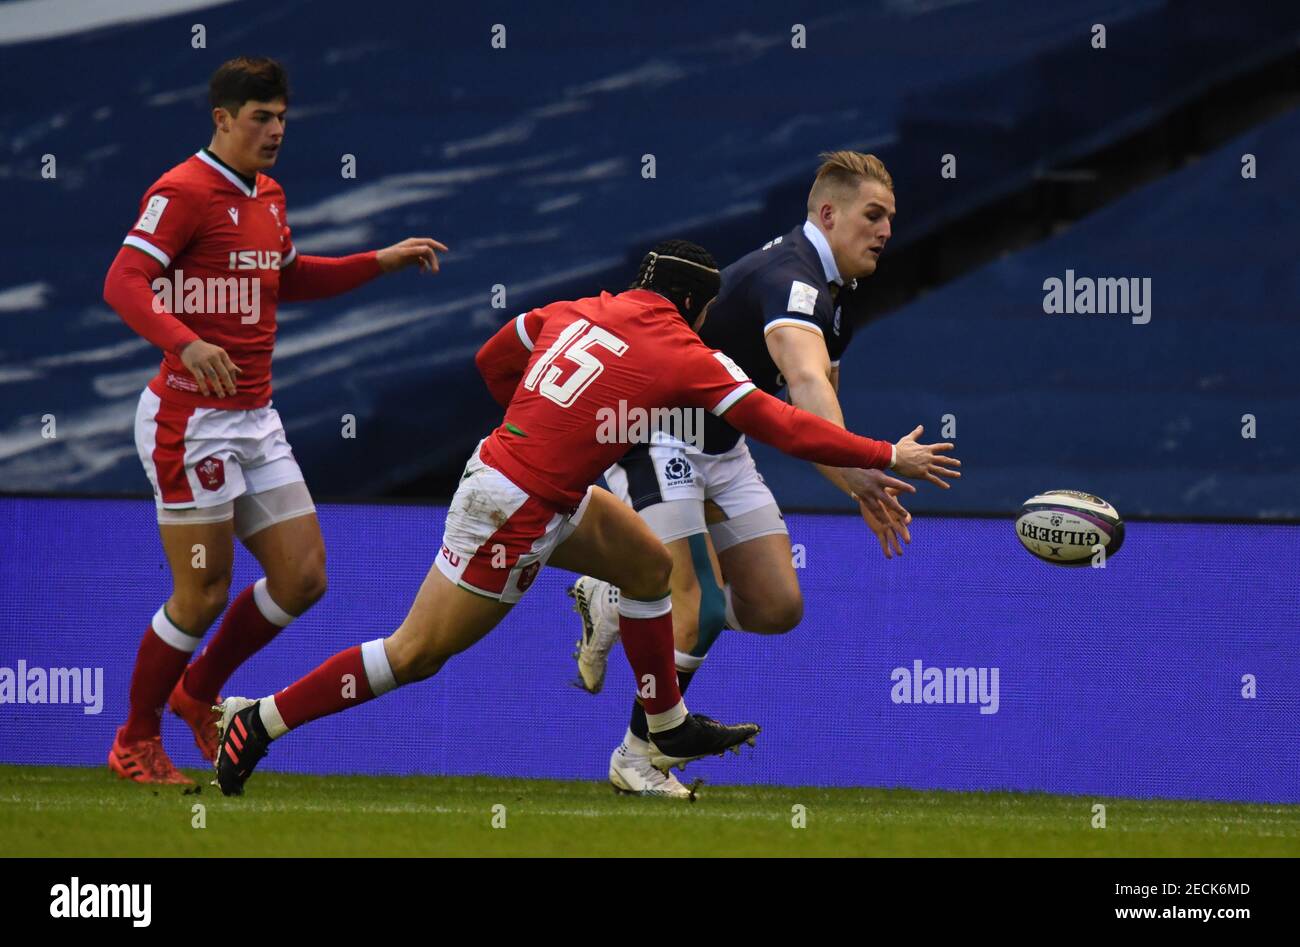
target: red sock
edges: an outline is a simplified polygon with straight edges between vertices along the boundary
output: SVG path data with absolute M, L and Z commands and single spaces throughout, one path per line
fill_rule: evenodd
M 169 695 L 184 671 L 187 663 L 201 639 L 184 634 L 167 617 L 164 609 L 160 608 L 144 635 L 138 650 L 130 684 L 128 718 L 121 731 L 122 742 L 130 743 L 159 736 L 161 716 Z
M 272 640 L 293 617 L 278 607 L 265 591 L 266 578 L 243 590 L 229 608 L 219 629 L 199 657 L 189 668 L 185 678 L 185 689 L 191 697 L 207 703 L 215 702 L 220 690 L 237 668 Z
M 366 670 L 361 646 L 354 646 L 333 656 L 307 675 L 274 695 L 274 704 L 286 728 L 292 729 L 311 721 L 363 703 L 377 696 L 371 686 Z
M 667 596 L 656 602 L 644 602 L 630 599 L 625 595 L 619 599 L 619 624 L 624 650 L 636 678 L 639 699 L 647 714 L 658 714 L 672 709 L 682 700 L 674 660 L 674 646 L 671 601 Z M 647 676 L 651 677 L 653 686 L 648 686 Z

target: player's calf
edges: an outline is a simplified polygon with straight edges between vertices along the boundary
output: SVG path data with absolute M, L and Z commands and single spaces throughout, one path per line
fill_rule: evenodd
M 244 783 L 273 740 L 313 720 L 363 704 L 399 686 L 387 658 L 383 639 L 378 639 L 342 651 L 328 659 L 309 674 L 275 694 L 256 701 L 240 698 L 228 698 L 220 705 L 219 740 L 216 765 L 219 784 L 226 795 L 241 794 Z
M 272 576 L 268 574 L 268 590 L 274 600 L 289 614 L 298 618 L 324 597 L 327 590 L 327 580 L 323 563 L 317 568 L 303 566 L 289 577 L 278 577 L 278 582 L 272 580 Z
M 432 675 L 451 656 L 471 646 L 496 625 L 511 607 L 454 586 L 436 567 L 430 571 L 404 623 L 389 639 L 376 639 L 337 653 L 304 677 L 275 694 L 256 701 L 231 697 L 222 704 L 221 742 L 217 754 L 218 782 L 225 794 L 238 794 L 270 743 L 286 733 L 319 718 L 359 706 L 402 685 Z

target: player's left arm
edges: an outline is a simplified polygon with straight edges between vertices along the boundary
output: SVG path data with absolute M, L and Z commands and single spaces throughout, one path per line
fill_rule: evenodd
M 839 367 L 832 365 L 823 335 L 809 323 L 793 322 L 771 327 L 766 334 L 767 349 L 785 379 L 792 404 L 844 429 L 843 413 L 838 399 Z M 915 492 L 914 486 L 880 471 L 851 468 L 840 468 L 817 464 L 817 470 L 832 483 L 854 499 L 864 520 L 876 535 L 887 558 L 892 557 L 891 548 L 901 554 L 900 541 L 911 542 L 907 525 L 912 518 L 896 497 L 902 492 Z
M 528 364 L 544 320 L 540 309 L 521 314 L 508 322 L 481 347 L 475 357 L 476 365 L 494 399 L 504 408 L 508 406 Z
M 282 301 L 295 302 L 325 299 L 351 291 L 378 276 L 418 264 L 421 271 L 437 272 L 439 268 L 436 252 L 448 250 L 446 246 L 431 238 L 408 238 L 394 245 L 377 251 L 368 251 L 341 257 L 324 257 L 294 253 L 288 265 L 281 269 L 279 297 Z

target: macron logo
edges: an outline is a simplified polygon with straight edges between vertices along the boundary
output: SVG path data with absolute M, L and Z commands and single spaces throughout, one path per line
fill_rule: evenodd
M 228 208 L 228 213 L 231 218 L 233 222 L 237 227 L 238 221 L 239 214 L 237 208 Z
M 151 884 L 81 884 L 75 875 L 68 884 L 54 885 L 51 889 L 50 916 L 56 918 L 131 918 L 135 928 L 149 927 L 151 920 Z

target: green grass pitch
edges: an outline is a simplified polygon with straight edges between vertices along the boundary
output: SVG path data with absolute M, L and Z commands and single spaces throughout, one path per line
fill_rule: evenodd
M 1041 856 L 1300 856 L 1300 807 L 1052 796 L 1037 794 L 769 787 L 703 786 L 697 802 L 618 796 L 604 783 L 470 777 L 326 777 L 260 773 L 250 781 L 246 797 L 227 799 L 207 783 L 210 772 L 186 771 L 201 782 L 201 793 L 185 795 L 180 787 L 146 787 L 120 781 L 105 769 L 0 766 L 0 837 L 4 854 L 32 856 L 652 856 L 933 856 L 1000 855 Z M 1106 828 L 1092 828 L 1094 803 L 1106 805 Z M 806 828 L 794 828 L 795 806 L 804 806 Z M 196 827 L 195 805 L 202 805 L 203 828 Z

